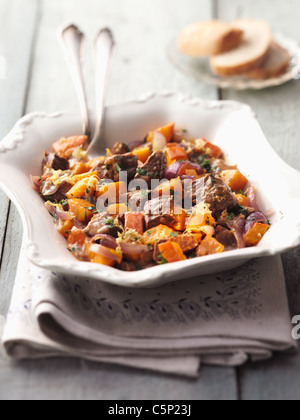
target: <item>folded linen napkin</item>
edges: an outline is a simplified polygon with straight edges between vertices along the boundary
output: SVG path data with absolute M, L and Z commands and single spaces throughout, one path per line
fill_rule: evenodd
M 111 363 L 186 376 L 197 377 L 201 364 L 228 366 L 238 366 L 249 360 L 256 361 L 270 358 L 274 352 L 296 350 L 297 346 L 291 335 L 291 323 L 286 294 L 284 276 L 280 257 L 254 260 L 235 270 L 217 275 L 188 279 L 154 289 L 128 289 L 102 283 L 94 280 L 61 275 L 38 268 L 29 263 L 22 250 L 11 304 L 3 333 L 2 341 L 9 356 L 20 359 L 62 356 L 70 356 L 107 363 Z

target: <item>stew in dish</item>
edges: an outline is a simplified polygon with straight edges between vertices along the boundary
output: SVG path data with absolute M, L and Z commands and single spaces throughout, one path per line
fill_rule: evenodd
M 61 139 L 53 144 L 51 152 L 45 152 L 42 163 L 42 175 L 32 177 L 33 187 L 42 197 L 59 233 L 65 237 L 68 251 L 78 260 L 101 264 L 128 271 L 135 271 L 150 267 L 229 251 L 257 245 L 269 229 L 270 224 L 257 205 L 255 190 L 236 166 L 230 166 L 225 162 L 223 152 L 218 146 L 202 138 L 188 140 L 188 131 L 177 130 L 174 123 L 148 133 L 144 140 L 134 141 L 130 144 L 116 143 L 111 150 L 107 149 L 105 156 L 89 159 L 86 152 L 87 136 L 78 136 Z

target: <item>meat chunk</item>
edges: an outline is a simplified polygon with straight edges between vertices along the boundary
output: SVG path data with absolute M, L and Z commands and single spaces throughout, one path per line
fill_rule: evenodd
M 165 155 L 162 151 L 158 151 L 151 154 L 151 155 L 146 162 L 142 167 L 137 169 L 137 173 L 135 177 L 137 179 L 143 179 L 147 183 L 149 188 L 151 189 L 151 180 L 157 180 L 161 181 L 165 177 L 165 173 L 167 168 L 167 160 Z
M 229 188 L 224 182 L 221 178 L 217 178 L 212 175 L 208 175 L 204 177 L 193 181 L 192 186 L 192 199 L 194 205 L 198 204 L 203 201 L 210 206 L 210 210 L 212 211 L 213 217 L 217 219 L 225 210 L 230 210 L 234 208 L 238 203 L 237 199 Z
M 51 181 L 51 177 L 49 179 L 45 181 L 44 185 L 42 188 L 41 193 L 45 201 L 50 201 L 54 203 L 59 203 L 67 198 L 66 194 L 67 194 L 72 187 L 72 185 L 65 181 L 64 181 L 57 185 L 53 185 Z
M 194 236 L 187 234 L 183 234 L 185 235 L 179 235 L 175 237 L 172 237 L 167 240 L 167 239 L 162 240 L 156 243 L 154 247 L 153 258 L 156 263 L 160 264 L 161 262 L 161 254 L 159 250 L 158 246 L 166 242 L 171 241 L 176 243 L 179 244 L 183 252 L 184 253 L 188 253 L 193 251 L 198 247 L 199 243 L 199 242 Z
M 177 223 L 177 219 L 174 214 L 174 210 L 175 204 L 173 199 L 167 196 L 163 196 L 148 201 L 145 205 L 144 210 L 146 230 L 150 229 L 161 224 L 166 225 L 172 227 Z
M 149 198 L 151 191 L 142 189 L 139 190 L 131 191 L 126 194 L 126 201 L 132 211 L 143 212 L 145 205 L 147 202 Z
M 216 229 L 215 237 L 218 242 L 225 246 L 225 251 L 234 250 L 238 248 L 236 237 L 232 231 L 227 229 L 222 226 L 217 226 Z
M 120 226 L 116 225 L 114 221 L 109 213 L 103 212 L 105 213 L 100 213 L 93 217 L 88 225 L 84 230 L 84 231 L 88 236 L 93 237 L 96 235 L 101 234 L 106 234 L 116 238 L 118 237 L 118 233 L 122 233 L 122 229 Z
M 106 159 L 104 164 L 100 164 L 96 166 L 93 170 L 97 171 L 99 175 L 100 179 L 110 179 L 117 183 L 120 179 L 120 172 L 127 172 L 128 181 L 132 180 L 136 174 L 136 172 L 138 165 L 138 157 L 131 153 L 127 153 L 123 155 L 116 155 Z
M 122 155 L 130 152 L 130 149 L 128 145 L 124 143 L 116 143 L 113 148 L 112 151 L 113 155 Z
M 54 171 L 60 170 L 64 171 L 69 169 L 69 161 L 66 159 L 59 157 L 57 154 L 53 153 L 49 153 L 45 152 L 44 155 L 42 163 L 42 166 L 43 174 L 45 174 L 52 171 L 50 170 L 56 170 Z

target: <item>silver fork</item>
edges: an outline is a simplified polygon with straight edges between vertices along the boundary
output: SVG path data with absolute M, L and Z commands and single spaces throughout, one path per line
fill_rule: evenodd
M 91 127 L 86 90 L 83 74 L 83 59 L 85 36 L 76 25 L 72 24 L 63 28 L 58 31 L 58 38 L 68 65 L 79 103 L 83 126 L 83 133 L 88 136 L 88 147 L 87 151 L 90 157 L 98 154 L 105 147 L 103 134 L 105 111 L 105 104 L 115 48 L 115 43 L 113 35 L 110 29 L 104 28 L 97 34 L 94 45 L 95 64 L 96 72 L 95 82 L 96 90 L 96 117 L 93 135 Z

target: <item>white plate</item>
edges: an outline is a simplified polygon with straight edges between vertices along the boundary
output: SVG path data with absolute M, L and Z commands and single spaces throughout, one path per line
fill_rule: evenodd
M 170 60 L 178 69 L 187 74 L 204 83 L 216 86 L 223 89 L 229 89 L 244 90 L 249 89 L 258 90 L 270 87 L 279 86 L 293 80 L 298 80 L 300 77 L 300 46 L 298 42 L 293 39 L 282 34 L 276 34 L 274 37 L 277 42 L 289 51 L 291 57 L 289 67 L 286 73 L 278 77 L 265 80 L 258 80 L 250 79 L 245 76 L 227 77 L 220 77 L 214 74 L 211 69 L 207 58 L 194 58 L 186 56 L 180 52 L 176 45 L 176 41 L 172 42 L 168 49 L 168 55 Z
M 257 247 L 234 251 L 151 268 L 133 273 L 95 264 L 77 261 L 66 249 L 66 242 L 57 232 L 42 200 L 31 187 L 30 174 L 39 175 L 41 170 L 42 151 L 50 149 L 52 143 L 60 137 L 76 135 L 81 132 L 81 121 L 79 115 L 65 112 L 52 115 L 38 113 L 29 115 L 21 119 L 0 145 L 0 183 L 3 189 L 15 203 L 22 217 L 27 252 L 30 260 L 37 266 L 63 273 L 90 277 L 114 284 L 129 287 L 147 287 L 158 286 L 171 281 L 195 276 L 215 273 L 236 267 L 252 258 L 279 254 L 300 244 L 300 174 L 286 165 L 275 153 L 267 141 L 259 126 L 254 114 L 248 106 L 235 102 L 202 101 L 196 98 L 190 98 L 177 94 L 153 94 L 143 99 L 108 107 L 106 115 L 106 129 L 105 136 L 107 145 L 111 146 L 117 141 L 129 141 L 143 138 L 148 131 L 174 120 L 178 127 L 186 127 L 191 137 L 205 137 L 223 148 L 230 161 L 238 164 L 241 170 L 257 188 L 259 201 L 263 211 L 273 208 L 272 227 Z

